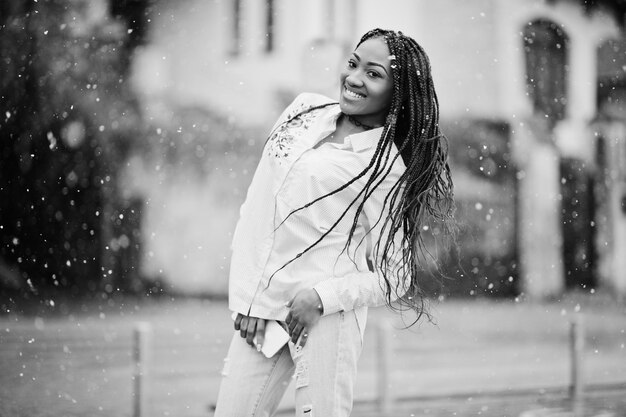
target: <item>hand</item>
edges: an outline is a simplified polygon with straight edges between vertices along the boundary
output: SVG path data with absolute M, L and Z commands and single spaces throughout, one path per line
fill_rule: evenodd
M 242 338 L 244 338 L 249 345 L 255 347 L 259 352 L 263 344 L 266 324 L 267 320 L 254 317 L 246 316 L 238 313 L 235 319 L 234 328 L 239 331 Z M 255 335 L 257 346 L 254 345 L 254 339 Z
M 304 347 L 308 337 L 308 333 L 311 329 L 319 320 L 323 312 L 322 307 L 322 302 L 317 292 L 313 289 L 299 291 L 296 295 L 287 305 L 289 312 L 286 319 L 289 333 L 291 337 L 291 342 L 296 343 L 300 338 L 300 346 Z

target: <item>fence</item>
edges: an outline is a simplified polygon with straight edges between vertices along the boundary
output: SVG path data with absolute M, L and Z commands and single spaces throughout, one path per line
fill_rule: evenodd
M 147 407 L 147 399 L 150 394 L 149 379 L 153 332 L 151 325 L 144 322 L 140 322 L 135 325 L 133 337 L 133 417 L 147 417 L 150 413 Z M 394 393 L 390 388 L 393 376 L 391 366 L 394 349 L 391 323 L 385 320 L 379 320 L 375 323 L 376 345 L 376 406 L 380 415 L 390 415 L 397 398 L 395 398 Z M 576 314 L 569 324 L 569 335 L 570 377 L 569 394 L 573 405 L 574 411 L 583 409 L 584 397 L 584 376 L 583 372 L 584 362 L 584 319 L 582 314 Z

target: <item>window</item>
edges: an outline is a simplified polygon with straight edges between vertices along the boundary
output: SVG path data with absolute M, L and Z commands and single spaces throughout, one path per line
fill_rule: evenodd
M 547 117 L 552 124 L 564 118 L 567 103 L 566 86 L 569 69 L 567 63 L 569 40 L 565 33 L 556 23 L 546 20 L 536 20 L 525 26 L 523 33 L 524 48 L 526 57 L 526 90 L 532 102 L 535 113 Z
M 251 45 L 258 45 L 259 52 L 270 53 L 274 51 L 275 45 L 275 31 L 276 11 L 275 0 L 264 0 L 260 8 L 252 7 L 248 8 L 243 0 L 233 0 L 228 2 L 231 8 L 232 21 L 229 22 L 230 26 L 228 36 L 230 43 L 229 52 L 231 56 L 240 56 L 243 50 L 245 41 L 243 36 L 247 34 L 243 30 L 246 23 L 254 23 L 251 28 L 262 30 L 262 33 L 255 34 L 257 37 Z M 260 0 L 250 0 L 256 2 Z
M 265 52 L 270 53 L 274 50 L 275 22 L 274 23 L 275 17 L 274 15 L 275 11 L 275 0 L 266 0 L 265 5 L 265 12 L 266 16 L 265 25 L 265 35 L 266 39 L 265 46 Z
M 242 48 L 242 29 L 241 31 L 242 23 L 242 8 L 241 6 L 242 0 L 232 0 L 232 5 L 233 9 L 231 27 L 232 31 L 230 35 L 232 41 L 230 51 L 231 56 L 238 56 Z

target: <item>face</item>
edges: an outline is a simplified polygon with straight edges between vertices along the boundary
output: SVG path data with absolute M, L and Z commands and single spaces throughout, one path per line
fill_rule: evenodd
M 340 83 L 341 87 L 339 104 L 343 113 L 354 116 L 363 123 L 374 125 L 383 125 L 391 103 L 393 88 L 393 81 L 389 57 L 390 52 L 383 38 L 373 38 L 362 42 L 349 57 L 345 67 L 340 76 Z

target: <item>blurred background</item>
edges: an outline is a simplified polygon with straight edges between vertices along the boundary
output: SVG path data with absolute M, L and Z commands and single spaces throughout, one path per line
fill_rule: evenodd
M 146 300 L 207 300 L 225 307 L 232 231 L 269 129 L 282 110 L 302 90 L 338 96 L 338 71 L 362 34 L 374 27 L 400 30 L 416 39 L 429 54 L 441 106 L 442 129 L 448 137 L 461 230 L 459 255 L 451 254 L 443 268 L 449 278 L 428 288 L 434 298 L 464 303 L 543 302 L 601 294 L 618 311 L 608 325 L 623 336 L 626 280 L 626 0 L 385 0 L 226 0 L 2 0 L 0 10 L 0 310 L 7 323 L 19 323 L 22 317 L 72 317 L 77 312 L 131 311 Z M 5 341 L 12 326 L 6 323 Z M 42 321 L 32 323 L 41 331 Z

